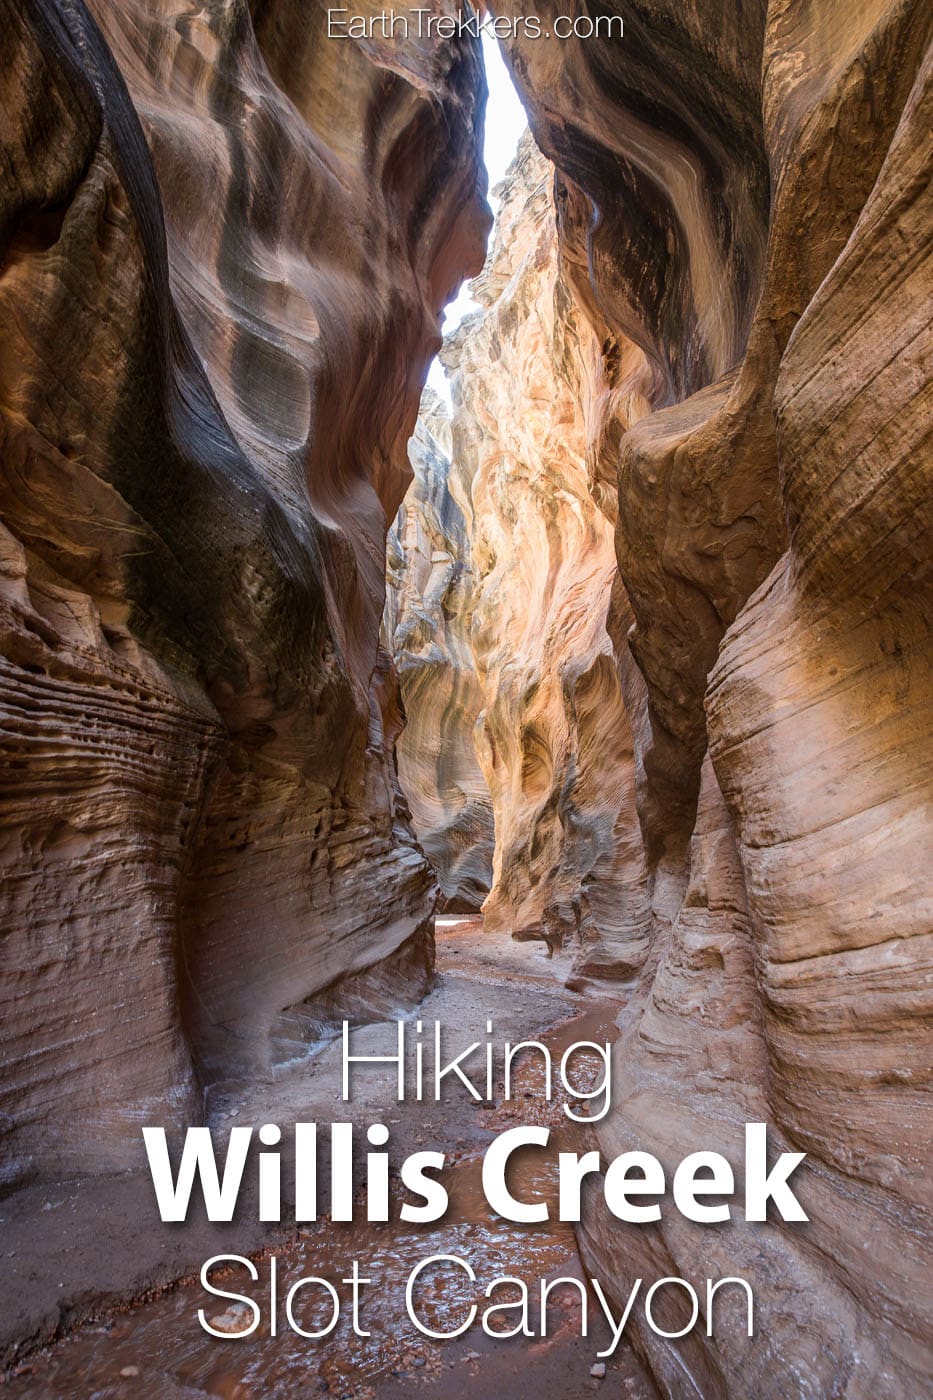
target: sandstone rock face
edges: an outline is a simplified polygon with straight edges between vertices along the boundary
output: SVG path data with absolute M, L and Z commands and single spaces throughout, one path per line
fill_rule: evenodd
M 406 723 L 396 745 L 399 778 L 420 844 L 433 864 L 447 909 L 471 912 L 479 909 L 490 888 L 494 833 L 492 804 L 477 754 L 474 733 L 484 703 L 471 642 L 475 586 L 471 544 L 464 514 L 453 493 L 456 488 L 450 457 L 450 420 L 446 406 L 429 387 L 424 394 L 417 427 L 408 449 L 415 476 L 388 537 L 385 639 L 398 673 Z
M 483 309 L 466 320 L 444 347 L 443 361 L 453 375 L 453 478 L 465 506 L 474 578 L 472 653 L 484 702 L 475 737 L 495 814 L 496 839 L 492 889 L 483 907 L 486 928 L 580 946 L 580 970 L 630 975 L 644 958 L 645 913 L 643 862 L 637 832 L 632 734 L 607 621 L 616 571 L 611 500 L 591 472 L 595 458 L 588 435 L 590 422 L 600 421 L 591 374 L 600 357 L 594 330 L 577 309 L 559 257 L 551 167 L 526 135 L 503 186 L 495 236 L 483 274 L 470 288 Z
M 452 439 L 430 411 L 414 441 L 415 484 L 390 538 L 390 598 L 384 615 L 384 538 L 412 476 L 407 449 L 443 303 L 462 276 L 480 270 L 488 221 L 476 156 L 482 85 L 477 45 L 465 40 L 327 42 L 318 0 L 0 0 L 5 52 L 0 214 L 0 596 L 4 764 L 2 1026 L 5 1187 L 66 1173 L 117 1172 L 136 1161 L 139 1121 L 198 1122 L 206 1084 L 267 1072 L 325 1016 L 417 998 L 430 979 L 434 876 L 408 825 L 408 805 L 450 900 L 484 901 L 488 927 L 579 946 L 576 976 L 625 982 L 612 1114 L 596 1129 L 605 1157 L 642 1147 L 671 1165 L 693 1149 L 722 1150 L 740 1169 L 746 1122 L 767 1121 L 772 1149 L 807 1152 L 796 1182 L 810 1222 L 692 1226 L 671 1209 L 656 1226 L 623 1227 L 590 1200 L 580 1234 L 588 1267 L 624 1301 L 635 1278 L 745 1277 L 759 1300 L 751 1339 L 738 1293 L 682 1341 L 629 1324 L 667 1396 L 914 1400 L 933 1371 L 930 1271 L 929 855 L 930 725 L 930 190 L 933 15 L 926 0 L 609 0 L 598 12 L 625 19 L 625 36 L 507 44 L 544 161 L 527 142 L 505 189 L 499 232 L 476 292 L 483 308 L 444 352 L 455 379 Z M 545 27 L 566 6 L 544 0 Z
M 439 343 L 438 314 L 454 285 L 481 265 L 488 219 L 477 152 L 482 86 L 476 42 L 412 42 L 403 49 L 326 41 L 324 7 L 289 0 L 221 2 L 4 0 L 4 155 L 0 191 L 0 394 L 4 749 L 2 1026 L 7 1185 L 61 1172 L 118 1170 L 137 1158 L 139 1116 L 167 1124 L 199 1121 L 202 1085 L 219 1076 L 263 1072 L 302 1035 L 301 1003 L 344 978 L 397 958 L 405 994 L 416 998 L 430 976 L 433 876 L 396 806 L 389 748 L 397 705 L 377 643 L 384 595 L 384 532 L 411 475 L 406 452 L 426 366 Z
M 642 1324 L 639 1342 L 669 1396 L 916 1396 L 933 1368 L 929 1188 L 929 911 L 921 883 L 928 864 L 930 765 L 929 585 L 931 12 L 923 3 L 760 3 L 731 7 L 616 1 L 626 37 L 549 45 L 511 40 L 507 54 L 542 149 L 556 162 L 562 263 L 603 350 L 604 380 L 620 392 L 616 346 L 632 341 L 648 364 L 647 415 L 598 430 L 596 479 L 618 478 L 617 556 L 626 599 L 614 611 L 641 677 L 634 682 L 618 647 L 634 742 L 638 805 L 651 909 L 649 954 L 617 1048 L 617 1108 L 599 1132 L 605 1154 L 645 1147 L 670 1165 L 691 1149 L 716 1148 L 740 1165 L 746 1121 L 768 1121 L 773 1146 L 809 1154 L 798 1179 L 808 1225 L 690 1226 L 672 1210 L 657 1227 L 623 1227 L 593 1206 L 583 1224 L 584 1253 L 598 1278 L 614 1277 L 623 1297 L 636 1277 L 742 1275 L 759 1294 L 756 1337 L 748 1339 L 734 1302 L 717 1315 L 712 1334 L 667 1341 Z

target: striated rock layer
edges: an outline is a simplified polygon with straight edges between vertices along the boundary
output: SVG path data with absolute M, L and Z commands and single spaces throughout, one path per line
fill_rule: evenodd
M 450 421 L 446 405 L 430 387 L 424 391 L 418 425 L 408 448 L 414 477 L 387 540 L 387 591 L 384 624 L 386 643 L 398 673 L 406 721 L 396 745 L 399 778 L 421 846 L 433 864 L 447 910 L 477 911 L 490 888 L 494 830 L 492 804 L 477 754 L 474 733 L 484 703 L 471 642 L 475 588 L 471 543 L 464 514 L 455 496 L 456 482 L 450 458 Z
M 917 1396 L 933 1368 L 930 1278 L 930 911 L 922 883 L 930 852 L 930 328 L 931 9 L 922 3 L 761 0 L 739 6 L 619 0 L 598 10 L 625 18 L 625 36 L 549 45 L 517 37 L 506 48 L 538 142 L 556 164 L 562 262 L 602 347 L 605 383 L 618 385 L 617 344 L 634 342 L 647 360 L 649 415 L 600 428 L 598 479 L 618 478 L 617 557 L 632 623 L 627 640 L 644 688 L 627 681 L 651 914 L 648 958 L 616 1049 L 616 1109 L 598 1132 L 605 1155 L 643 1147 L 671 1165 L 691 1149 L 721 1149 L 740 1168 L 745 1121 L 767 1120 L 773 1146 L 808 1153 L 797 1179 L 809 1224 L 692 1226 L 670 1211 L 657 1227 L 622 1227 L 592 1203 L 581 1232 L 587 1262 L 625 1298 L 635 1277 L 687 1276 L 742 1275 L 759 1297 L 755 1338 L 748 1338 L 735 1301 L 680 1342 L 639 1326 L 640 1344 L 669 1396 Z
M 384 533 L 411 476 L 406 453 L 426 367 L 439 342 L 438 314 L 453 287 L 481 265 L 488 221 L 477 154 L 483 88 L 477 42 L 328 43 L 323 6 L 292 1 L 2 0 L 4 146 L 0 180 L 0 507 L 2 511 L 3 894 L 2 1031 L 6 1185 L 66 1172 L 117 1170 L 138 1161 L 138 1121 L 198 1122 L 203 1085 L 219 1076 L 263 1072 L 302 1035 L 301 1003 L 322 992 L 333 1007 L 340 979 L 396 958 L 404 996 L 417 997 L 430 978 L 433 876 L 397 806 L 389 752 L 398 705 L 377 642 L 384 595 Z

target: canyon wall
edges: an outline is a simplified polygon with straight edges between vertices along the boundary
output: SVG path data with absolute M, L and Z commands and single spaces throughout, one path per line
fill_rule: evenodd
M 432 389 L 427 387 L 409 452 L 414 478 L 388 536 L 385 644 L 398 674 L 406 724 L 396 743 L 398 774 L 418 839 L 436 872 L 445 908 L 453 912 L 476 912 L 490 889 L 494 831 L 492 804 L 476 751 L 475 730 L 485 701 L 477 677 L 472 637 L 475 586 L 471 540 L 464 512 L 456 497 L 457 484 L 451 461 L 451 428 L 448 408 Z
M 742 1276 L 757 1290 L 756 1336 L 746 1337 L 742 1294 L 724 1292 L 713 1330 L 667 1340 L 641 1324 L 637 1342 L 670 1397 L 912 1397 L 933 1372 L 929 1162 L 930 792 L 930 191 L 933 15 L 924 0 L 612 0 L 593 9 L 625 20 L 625 36 L 506 43 L 542 157 L 526 142 L 505 186 L 498 235 L 475 291 L 481 306 L 443 352 L 455 383 L 452 441 L 432 411 L 413 440 L 414 486 L 390 536 L 390 596 L 384 613 L 384 537 L 413 475 L 408 448 L 444 302 L 463 276 L 481 270 L 488 220 L 477 153 L 483 96 L 478 44 L 466 39 L 325 41 L 325 7 L 292 0 L 0 0 L 5 50 L 0 215 L 1 626 L 3 1186 L 137 1164 L 139 1121 L 200 1122 L 204 1087 L 221 1078 L 264 1076 L 301 1046 L 322 1006 L 364 1008 L 372 968 L 401 1005 L 429 984 L 435 879 L 408 823 L 408 807 L 451 903 L 484 901 L 488 927 L 577 947 L 574 979 L 625 983 L 612 1115 L 596 1129 L 604 1156 L 644 1147 L 670 1166 L 691 1149 L 719 1149 L 741 1170 L 745 1122 L 767 1121 L 772 1149 L 807 1152 L 796 1181 L 809 1224 L 622 1226 L 590 1199 L 580 1235 L 587 1266 L 623 1301 L 635 1278 Z
M 668 1396 L 917 1396 L 933 1370 L 930 1290 L 929 907 L 922 885 L 930 854 L 930 301 L 931 9 L 909 0 L 763 0 L 739 6 L 616 0 L 598 11 L 625 19 L 625 40 L 507 41 L 507 56 L 541 148 L 555 162 L 561 259 L 576 302 L 602 346 L 606 392 L 620 393 L 618 346 L 638 346 L 648 414 L 586 424 L 598 461 L 589 476 L 618 483 L 617 554 L 624 595 L 610 616 L 634 738 L 637 801 L 651 907 L 648 956 L 616 1049 L 616 1109 L 598 1133 L 605 1156 L 644 1147 L 670 1166 L 690 1149 L 719 1149 L 741 1168 L 745 1122 L 768 1121 L 771 1146 L 809 1154 L 796 1179 L 809 1224 L 693 1226 L 672 1212 L 655 1227 L 623 1227 L 592 1202 L 581 1229 L 585 1260 L 624 1297 L 636 1277 L 686 1276 L 742 1275 L 759 1296 L 754 1339 L 745 1337 L 744 1308 L 723 1297 L 712 1334 L 667 1340 L 641 1324 L 638 1342 Z M 674 1304 L 658 1315 L 670 1332 L 684 1323 Z M 521 6 L 495 0 L 497 14 L 520 14 Z M 545 27 L 562 7 L 542 6 Z
M 623 335 L 597 335 L 585 305 L 585 252 L 558 238 L 558 218 L 568 191 L 554 181 L 554 169 L 527 132 L 496 195 L 500 205 L 486 265 L 469 289 L 478 306 L 445 341 L 441 357 L 450 378 L 452 411 L 427 389 L 410 453 L 414 476 L 388 541 L 385 641 L 399 673 L 406 723 L 397 745 L 399 775 L 418 835 L 451 908 L 483 908 L 485 930 L 574 949 L 573 985 L 591 978 L 633 978 L 647 954 L 648 908 L 644 854 L 638 825 L 632 719 L 641 724 L 645 687 L 624 642 L 632 611 L 619 584 L 613 541 L 618 502 L 609 441 L 649 411 L 650 369 L 646 355 Z
M 485 928 L 577 949 L 576 978 L 595 973 L 623 978 L 632 974 L 645 956 L 646 912 L 643 862 L 637 832 L 632 734 L 607 620 L 613 601 L 615 500 L 594 474 L 596 456 L 588 432 L 608 391 L 592 379 L 601 351 L 592 325 L 577 311 L 559 255 L 552 169 L 527 134 L 502 185 L 494 239 L 482 274 L 470 287 L 480 306 L 445 343 L 442 359 L 452 379 L 453 487 L 464 504 L 474 574 L 471 643 L 483 703 L 475 738 L 496 818 L 492 889 L 483 907 Z M 616 414 L 636 416 L 640 403 L 636 387 L 613 401 Z M 636 383 L 645 358 L 628 345 L 623 358 Z
M 4 129 L 0 189 L 0 397 L 4 750 L 2 1036 L 6 1187 L 63 1173 L 113 1171 L 138 1163 L 138 1122 L 198 1123 L 204 1085 L 219 1077 L 264 1074 L 303 1037 L 302 1002 L 377 964 L 398 968 L 398 999 L 416 1000 L 431 977 L 434 878 L 396 801 L 390 750 L 399 707 L 378 637 L 384 598 L 384 536 L 411 476 L 406 450 L 445 300 L 482 263 L 489 220 L 478 150 L 484 89 L 477 41 L 328 42 L 324 6 L 289 0 L 91 0 L 2 0 Z

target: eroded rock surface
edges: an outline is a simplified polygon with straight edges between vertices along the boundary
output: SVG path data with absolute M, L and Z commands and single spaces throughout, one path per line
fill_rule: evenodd
M 482 89 L 477 43 L 329 44 L 323 6 L 301 3 L 3 2 L 4 159 L 0 176 L 3 700 L 3 1103 L 7 1186 L 62 1172 L 114 1171 L 139 1162 L 139 1120 L 197 1123 L 204 1082 L 248 1071 L 260 1075 L 302 1035 L 300 1004 L 350 975 L 399 960 L 397 996 L 418 997 L 430 979 L 433 876 L 396 804 L 389 749 L 397 704 L 377 645 L 384 593 L 384 533 L 411 475 L 406 452 L 426 366 L 439 343 L 438 314 L 451 289 L 482 264 L 488 219 L 477 155 Z
M 733 1293 L 707 1331 L 667 1340 L 633 1317 L 641 1349 L 669 1397 L 916 1397 L 933 1371 L 930 1277 L 930 919 L 922 885 L 930 854 L 930 297 L 931 29 L 926 0 L 609 0 L 625 38 L 510 42 L 507 53 L 549 168 L 526 143 L 505 195 L 499 236 L 477 289 L 483 309 L 445 352 L 456 376 L 453 445 L 416 442 L 418 485 L 392 543 L 416 561 L 387 614 L 412 727 L 399 744 L 416 820 L 449 892 L 483 893 L 489 822 L 466 738 L 471 722 L 497 828 L 488 925 L 580 945 L 574 975 L 627 981 L 612 1114 L 597 1130 L 604 1156 L 643 1147 L 671 1165 L 693 1149 L 722 1150 L 740 1169 L 745 1122 L 767 1121 L 772 1147 L 808 1153 L 796 1182 L 810 1223 L 699 1227 L 668 1211 L 657 1226 L 624 1227 L 591 1202 L 580 1234 L 588 1266 L 624 1300 L 634 1278 L 743 1276 L 757 1292 L 754 1338 Z M 0 0 L 6 51 L 0 214 L 4 852 L 3 1056 L 6 1185 L 132 1164 L 141 1115 L 171 1125 L 198 1121 L 205 1082 L 269 1069 L 320 1016 L 419 995 L 429 978 L 433 877 L 409 830 L 389 751 L 403 720 L 390 659 L 379 647 L 385 534 L 410 477 L 407 448 L 442 303 L 462 275 L 480 268 L 486 221 L 477 172 L 478 52 L 471 42 L 322 44 L 323 8 L 290 0 L 196 5 L 177 0 Z M 433 792 L 448 743 L 463 779 Z
M 475 589 L 471 542 L 464 513 L 455 497 L 456 483 L 452 467 L 449 411 L 431 388 L 425 390 L 417 427 L 409 447 L 414 477 L 387 540 L 387 594 L 384 624 L 386 643 L 398 672 L 406 722 L 396 745 L 399 777 L 418 839 L 434 866 L 447 910 L 478 910 L 490 889 L 494 831 L 492 804 L 476 750 L 475 731 L 484 702 L 471 641 Z
M 601 432 L 599 479 L 618 478 L 617 558 L 633 625 L 628 640 L 643 686 L 627 684 L 651 911 L 649 955 L 617 1049 L 618 1107 L 599 1133 L 606 1155 L 643 1147 L 671 1164 L 691 1148 L 718 1148 L 739 1165 L 745 1121 L 769 1121 L 774 1145 L 808 1152 L 800 1186 L 809 1225 L 690 1227 L 672 1211 L 657 1228 L 623 1227 L 593 1207 L 583 1225 L 584 1252 L 599 1277 L 615 1274 L 623 1298 L 633 1277 L 742 1275 L 756 1288 L 761 1312 L 753 1341 L 727 1307 L 712 1335 L 667 1342 L 642 1324 L 639 1341 L 669 1396 L 915 1396 L 931 1371 L 929 1135 L 929 911 L 920 882 L 930 844 L 930 551 L 930 9 L 921 3 L 687 5 L 650 0 L 600 8 L 625 17 L 625 38 L 546 45 L 517 39 L 507 49 L 540 146 L 557 164 L 562 258 L 598 338 L 626 336 L 647 357 L 649 414 Z M 606 382 L 617 382 L 617 367 L 604 355 Z
M 467 517 L 474 577 L 472 652 L 484 701 L 475 739 L 495 811 L 496 839 L 492 890 L 483 907 L 486 929 L 580 945 L 580 973 L 597 970 L 621 977 L 632 974 L 644 956 L 645 913 L 643 861 L 637 831 L 632 733 L 607 622 L 616 572 L 613 538 L 614 502 L 595 475 L 592 445 L 608 391 L 594 404 L 593 371 L 601 359 L 595 332 L 576 305 L 559 253 L 552 168 L 526 135 L 503 186 L 495 236 L 483 274 L 470 288 L 482 307 L 444 344 L 443 361 L 453 375 L 453 473 Z M 628 399 L 615 405 L 620 415 L 632 409 Z

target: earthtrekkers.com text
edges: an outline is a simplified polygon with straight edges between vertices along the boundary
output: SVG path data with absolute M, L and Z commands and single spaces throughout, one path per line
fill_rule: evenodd
M 483 32 L 498 41 L 512 38 L 537 39 L 624 38 L 623 18 L 615 15 L 557 15 L 552 18 L 531 14 L 519 16 L 481 16 L 470 10 L 445 15 L 428 8 L 413 8 L 401 11 L 391 10 L 364 15 L 354 14 L 346 8 L 329 8 L 327 12 L 327 37 L 333 39 L 382 39 L 432 38 L 446 40 L 468 35 L 479 37 Z

